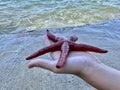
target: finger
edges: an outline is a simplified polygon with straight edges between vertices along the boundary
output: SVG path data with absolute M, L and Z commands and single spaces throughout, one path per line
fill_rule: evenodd
M 54 70 L 56 63 L 55 61 L 51 61 L 44 59 L 38 59 L 34 60 L 30 62 L 29 62 L 28 66 L 29 68 L 38 67 L 46 69 L 52 71 Z
M 43 38 L 45 45 L 48 46 L 52 44 L 52 41 L 48 39 L 47 35 L 44 35 Z
M 56 51 L 54 52 L 50 52 L 50 54 L 53 60 L 58 60 L 58 59 L 60 56 L 60 51 Z M 44 41 L 46 46 L 53 44 L 53 42 L 52 41 L 48 39 L 47 35 L 44 35 L 43 38 Z
M 58 60 L 60 56 L 60 51 L 54 51 L 56 52 L 51 52 L 50 54 L 53 60 Z

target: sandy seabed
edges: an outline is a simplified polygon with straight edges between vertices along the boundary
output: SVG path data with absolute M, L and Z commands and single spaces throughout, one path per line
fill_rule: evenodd
M 62 75 L 56 74 L 51 72 L 40 68 L 28 69 L 27 65 L 29 61 L 26 61 L 25 58 L 27 56 L 44 46 L 43 39 L 42 41 L 42 37 L 46 32 L 45 28 L 44 30 L 39 30 L 23 32 L 6 34 L 0 34 L 0 90 L 97 90 L 91 86 L 84 81 L 77 77 L 72 75 L 66 75 L 60 74 Z M 103 63 L 120 70 L 120 23 L 120 19 L 113 19 L 115 20 L 106 21 L 89 25 L 73 27 L 72 27 L 49 29 L 58 35 L 68 37 L 72 35 L 75 35 L 79 37 L 78 43 L 84 43 L 92 45 L 106 49 L 109 51 L 107 54 L 98 54 L 94 53 Z M 50 58 L 49 54 L 46 54 L 38 58 Z

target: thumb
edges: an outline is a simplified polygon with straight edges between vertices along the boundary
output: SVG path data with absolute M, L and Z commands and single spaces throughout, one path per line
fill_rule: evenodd
M 50 70 L 51 71 L 53 71 L 55 67 L 56 63 L 56 61 L 51 61 L 44 59 L 36 59 L 34 60 L 30 62 L 29 62 L 28 66 L 29 68 L 38 67 Z

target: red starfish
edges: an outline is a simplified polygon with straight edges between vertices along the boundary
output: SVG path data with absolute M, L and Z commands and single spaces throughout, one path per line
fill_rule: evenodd
M 78 40 L 79 39 L 75 36 L 72 36 L 67 40 L 61 37 L 57 37 L 52 33 L 48 31 L 50 30 L 47 30 L 47 37 L 55 43 L 41 49 L 35 53 L 27 57 L 26 60 L 29 60 L 44 54 L 50 52 L 58 51 L 60 50 L 61 52 L 60 57 L 56 66 L 58 68 L 59 68 L 63 67 L 66 61 L 68 55 L 70 51 L 87 51 L 99 53 L 106 53 L 109 51 L 101 49 L 96 47 L 84 44 L 78 44 L 74 42 Z

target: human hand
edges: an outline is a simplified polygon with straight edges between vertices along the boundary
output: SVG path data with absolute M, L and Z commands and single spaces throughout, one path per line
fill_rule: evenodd
M 74 74 L 76 75 L 81 74 L 87 71 L 90 66 L 96 64 L 96 63 L 100 63 L 100 61 L 94 56 L 88 52 L 72 51 L 70 52 L 68 57 L 67 60 L 67 61 L 64 67 L 57 69 L 56 66 L 57 63 L 60 55 L 60 51 L 55 51 L 57 52 L 52 52 L 50 53 L 52 58 L 53 58 L 52 62 L 51 60 L 41 59 L 36 59 L 30 62 L 28 65 L 29 68 L 38 67 L 39 67 L 50 70 L 51 71 L 58 73 Z M 44 40 L 46 45 L 49 45 L 53 43 L 53 42 L 48 39 L 47 36 L 44 36 Z

